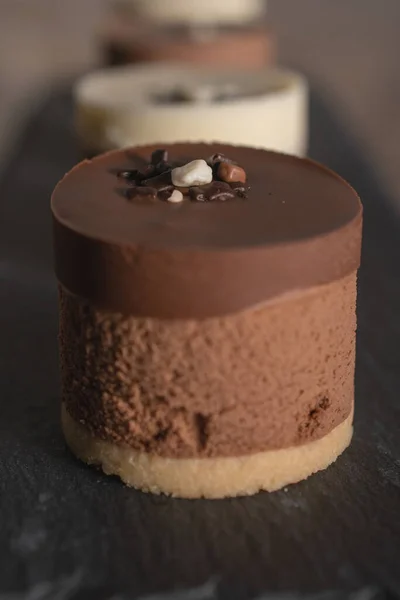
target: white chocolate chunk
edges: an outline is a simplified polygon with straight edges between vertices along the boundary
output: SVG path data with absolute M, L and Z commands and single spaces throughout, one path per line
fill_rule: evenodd
M 179 203 L 183 201 L 183 195 L 181 191 L 179 190 L 174 190 L 171 195 L 167 200 L 172 203 Z
M 172 170 L 171 176 L 173 185 L 177 187 L 186 187 L 204 185 L 212 182 L 213 175 L 211 167 L 202 159 L 191 161 L 191 162 L 181 167 L 178 167 Z

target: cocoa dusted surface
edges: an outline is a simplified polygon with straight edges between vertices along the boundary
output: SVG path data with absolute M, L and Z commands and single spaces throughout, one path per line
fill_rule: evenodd
M 67 289 L 104 309 L 138 316 L 168 318 L 204 318 L 228 314 L 250 307 L 280 294 L 336 280 L 356 270 L 359 265 L 361 241 L 362 209 L 358 196 L 350 186 L 329 170 L 311 161 L 259 150 L 221 145 L 193 144 L 167 145 L 171 160 L 189 160 L 208 157 L 220 151 L 244 168 L 250 188 L 247 199 L 238 198 L 221 203 L 194 203 L 186 201 L 177 206 L 162 202 L 135 203 L 126 199 L 126 184 L 116 177 L 120 171 L 142 167 L 148 161 L 155 146 L 112 152 L 76 166 L 57 186 L 52 199 L 54 227 L 56 275 Z
M 70 415 L 96 437 L 143 452 L 171 458 L 185 458 L 238 456 L 301 445 L 321 438 L 346 419 L 352 410 L 354 391 L 356 273 L 342 280 L 272 305 L 223 318 L 198 321 L 139 319 L 101 311 L 60 289 L 60 340 L 63 400 Z

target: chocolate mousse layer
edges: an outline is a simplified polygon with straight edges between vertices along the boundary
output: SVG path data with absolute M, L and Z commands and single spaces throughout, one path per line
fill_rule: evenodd
M 354 389 L 356 273 L 340 280 L 255 309 L 224 317 L 202 320 L 167 320 L 139 318 L 103 311 L 69 293 L 60 285 L 60 332 L 63 402 L 70 416 L 89 431 L 94 437 L 142 452 L 169 458 L 203 458 L 232 457 L 303 445 L 322 438 L 343 422 L 352 412 Z
M 247 197 L 236 194 L 227 201 L 192 201 L 188 195 L 180 204 L 171 204 L 151 194 L 135 196 L 135 182 L 120 177 L 121 172 L 145 169 L 155 147 L 145 147 L 110 153 L 80 164 L 68 174 L 57 187 L 52 198 L 55 244 L 56 274 L 61 284 L 71 293 L 87 300 L 99 309 L 141 318 L 148 317 L 163 319 L 201 319 L 224 316 L 248 309 L 275 299 L 279 296 L 337 281 L 356 271 L 360 259 L 362 208 L 358 197 L 352 188 L 333 172 L 311 161 L 249 148 L 195 144 L 178 144 L 167 147 L 169 159 L 174 164 L 182 164 L 194 159 L 206 159 L 219 152 L 236 162 L 246 173 Z

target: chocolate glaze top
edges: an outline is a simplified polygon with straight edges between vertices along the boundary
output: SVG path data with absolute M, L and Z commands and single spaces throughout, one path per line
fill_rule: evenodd
M 284 293 L 330 282 L 352 272 L 359 266 L 361 242 L 362 206 L 355 191 L 336 174 L 312 161 L 260 150 L 231 146 L 186 143 L 166 146 L 170 160 L 183 162 L 208 157 L 219 152 L 234 160 L 246 171 L 249 188 L 246 199 L 237 196 L 226 202 L 183 202 L 177 205 L 146 197 L 136 201 L 127 199 L 125 182 L 116 176 L 122 171 L 141 168 L 148 163 L 155 146 L 113 152 L 79 164 L 58 185 L 52 198 L 56 271 L 59 280 L 68 290 L 91 301 L 101 308 L 135 315 L 165 318 L 203 318 L 224 315 L 250 307 Z

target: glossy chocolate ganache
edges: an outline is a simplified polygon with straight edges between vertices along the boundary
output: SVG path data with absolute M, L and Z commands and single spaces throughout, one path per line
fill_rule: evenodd
M 255 306 L 290 292 L 324 284 L 341 278 L 357 269 L 360 257 L 362 208 L 358 196 L 339 176 L 312 161 L 249 148 L 201 144 L 175 144 L 162 151 L 156 147 L 143 147 L 112 152 L 78 165 L 58 185 L 51 200 L 55 234 L 55 260 L 57 277 L 66 289 L 104 309 L 140 317 L 177 318 L 203 318 L 227 315 Z M 204 172 L 213 174 L 211 182 L 187 186 L 174 186 L 172 178 L 173 170 L 199 160 Z M 239 181 L 228 181 L 232 171 L 240 174 Z M 179 200 L 175 203 L 167 200 L 173 191 Z

